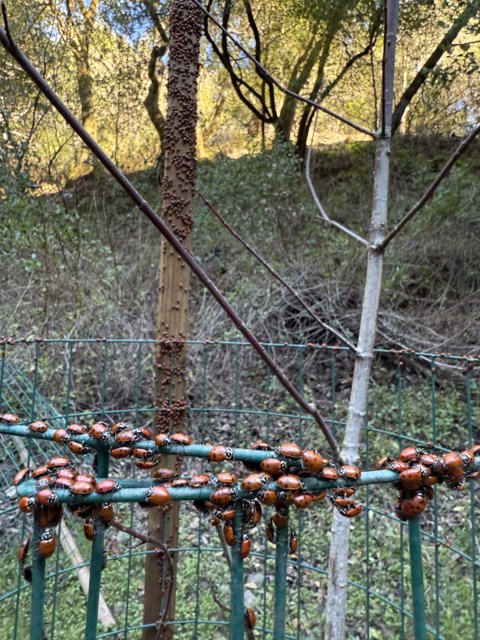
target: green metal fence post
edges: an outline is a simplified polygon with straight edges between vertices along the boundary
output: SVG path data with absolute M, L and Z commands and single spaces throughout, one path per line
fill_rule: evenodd
M 234 525 L 235 533 L 235 542 L 232 551 L 231 594 L 230 640 L 244 640 L 244 618 L 245 614 L 244 595 L 244 573 L 243 560 L 241 556 L 241 549 L 243 538 L 243 511 L 242 502 L 238 501 L 236 507 L 236 516 Z
M 100 519 L 96 519 L 95 524 L 95 534 L 92 546 L 90 565 L 90 573 L 85 631 L 85 640 L 95 640 L 96 636 L 101 582 L 101 577 L 104 565 L 104 537 L 105 525 Z M 97 477 L 104 478 L 108 477 L 109 457 L 108 451 L 104 450 L 99 450 L 97 456 Z
M 414 629 L 414 634 L 415 640 L 427 640 L 425 600 L 423 570 L 421 536 L 421 521 L 420 516 L 416 516 L 408 521 L 409 533 L 409 549 L 411 572 L 411 580 L 412 598 Z
M 286 598 L 287 586 L 286 582 L 287 576 L 287 558 L 289 549 L 288 528 L 288 522 L 285 526 L 277 528 L 275 562 L 275 585 L 274 608 L 274 621 L 273 640 L 282 640 L 285 638 L 286 616 Z
M 37 516 L 35 516 L 32 541 L 32 578 L 31 589 L 32 595 L 30 617 L 30 640 L 44 640 L 45 636 L 44 627 L 45 584 L 45 558 L 41 557 L 38 551 L 38 547 L 41 536 L 41 528 L 39 524 Z

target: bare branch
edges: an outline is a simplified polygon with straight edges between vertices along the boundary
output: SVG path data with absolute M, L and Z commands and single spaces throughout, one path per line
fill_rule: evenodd
M 433 52 L 422 66 L 413 80 L 404 92 L 399 101 L 394 111 L 393 115 L 392 126 L 394 132 L 399 127 L 402 118 L 405 111 L 432 71 L 436 66 L 441 58 L 449 49 L 453 41 L 461 30 L 478 11 L 478 0 L 472 0 L 465 8 L 444 36 Z
M 428 187 L 420 198 L 410 210 L 405 215 L 399 223 L 387 234 L 383 240 L 373 247 L 383 251 L 390 242 L 403 228 L 424 206 L 433 196 L 439 186 L 448 175 L 452 167 L 480 133 L 480 124 L 478 124 L 459 144 L 447 162 L 437 176 Z
M 318 103 L 310 99 L 300 95 L 290 90 L 283 85 L 270 74 L 267 69 L 238 42 L 223 25 L 219 23 L 211 13 L 197 0 L 192 0 L 203 12 L 222 32 L 229 39 L 254 63 L 257 69 L 265 79 L 269 79 L 274 86 L 287 95 L 291 96 L 302 102 L 314 107 L 336 119 L 342 122 L 348 126 L 370 137 L 375 138 L 376 133 L 338 114 Z
M 368 248 L 369 244 L 367 240 L 346 227 L 335 221 L 330 218 L 317 195 L 311 176 L 311 161 L 313 142 L 313 137 L 315 133 L 317 122 L 317 118 L 316 116 L 312 136 L 312 142 L 309 146 L 306 161 L 306 168 L 305 175 L 312 198 L 320 214 L 322 220 L 328 224 L 336 228 L 365 246 Z
M 243 247 L 253 255 L 258 262 L 264 266 L 267 271 L 291 293 L 312 318 L 326 330 L 335 336 L 341 343 L 345 345 L 355 353 L 356 351 L 355 346 L 341 333 L 323 321 L 315 312 L 304 300 L 296 290 L 288 284 L 272 266 L 260 255 L 256 249 L 245 241 L 235 230 L 215 207 L 207 200 L 203 194 L 197 191 L 198 196 L 229 232 L 233 236 L 238 240 Z
M 14 44 L 13 39 L 11 35 L 8 18 L 6 3 L 2 0 L 1 7 L 2 15 L 5 28 L 5 31 L 8 38 L 8 40 L 11 46 Z
M 282 371 L 259 340 L 247 327 L 241 318 L 192 254 L 183 245 L 178 237 L 140 194 L 124 174 L 79 122 L 17 45 L 11 44 L 5 31 L 0 28 L 0 42 L 19 64 L 65 120 L 117 182 L 145 216 L 149 219 L 222 308 L 235 326 L 251 345 L 287 392 L 304 411 L 314 419 L 324 436 L 336 460 L 341 460 L 338 444 L 326 422 L 315 405 L 308 402 Z

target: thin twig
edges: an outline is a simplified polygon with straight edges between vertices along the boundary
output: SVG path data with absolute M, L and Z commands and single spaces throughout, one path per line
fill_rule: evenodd
M 198 0 L 192 0 L 213 23 L 255 64 L 258 74 L 267 79 L 281 91 L 286 94 L 319 110 L 351 127 L 352 128 L 375 139 L 376 133 L 356 123 L 312 100 L 296 93 L 292 91 L 283 85 L 269 73 L 267 69 L 244 47 L 231 34 Z
M 232 562 L 230 550 L 226 543 L 222 528 L 220 524 L 218 524 L 215 526 L 222 549 L 222 552 L 226 560 L 230 572 L 231 574 L 232 568 Z
M 2 0 L 1 7 L 2 15 L 6 33 L 10 46 L 13 46 L 14 44 L 9 25 L 8 15 L 7 12 L 6 3 Z
M 383 240 L 373 247 L 378 250 L 384 250 L 389 243 L 403 228 L 424 206 L 430 200 L 441 183 L 448 175 L 452 167 L 480 133 L 480 122 L 471 132 L 471 133 L 462 140 L 437 176 L 425 191 L 421 197 L 396 226 L 387 234 Z
M 169 576 L 171 577 L 173 573 L 173 565 L 171 556 L 168 548 L 164 542 L 153 536 L 144 534 L 137 530 L 130 527 L 126 526 L 115 520 L 111 520 L 109 524 L 115 528 L 124 532 L 140 540 L 145 543 L 148 543 L 156 547 L 158 551 L 166 559 L 168 567 L 167 568 Z M 172 595 L 172 580 L 167 578 L 165 582 L 167 586 L 167 590 L 164 608 L 160 615 L 157 625 L 157 633 L 156 640 L 161 640 L 166 621 L 166 617 L 170 607 L 170 603 Z
M 306 162 L 305 176 L 313 200 L 320 214 L 322 220 L 328 224 L 336 228 L 365 246 L 368 247 L 369 245 L 367 240 L 348 228 L 333 220 L 329 217 L 318 196 L 314 187 L 311 175 L 311 162 L 313 143 L 313 138 L 315 134 L 317 124 L 318 110 L 315 117 L 315 119 L 312 134 L 312 141 L 308 147 Z
M 316 406 L 307 401 L 281 370 L 258 339 L 247 327 L 241 318 L 205 271 L 176 235 L 135 188 L 125 175 L 85 129 L 16 44 L 10 42 L 4 30 L 0 28 L 0 42 L 25 71 L 61 115 L 137 206 L 154 225 L 223 309 L 233 323 L 255 350 L 280 383 L 301 408 L 314 419 L 325 437 L 335 459 L 341 460 L 340 451 L 336 440 Z
M 296 290 L 292 288 L 265 259 L 260 255 L 256 249 L 245 241 L 235 230 L 222 215 L 205 197 L 201 192 L 197 191 L 198 196 L 229 232 L 233 236 L 239 241 L 242 246 L 254 256 L 256 260 L 262 264 L 268 272 L 288 290 L 314 320 L 326 330 L 334 335 L 337 339 L 354 352 L 356 351 L 355 346 L 341 333 L 323 321 L 315 312 L 304 300 Z

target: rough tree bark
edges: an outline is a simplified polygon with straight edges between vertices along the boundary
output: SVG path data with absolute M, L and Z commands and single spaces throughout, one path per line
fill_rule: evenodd
M 185 247 L 189 249 L 192 224 L 192 196 L 195 184 L 196 169 L 197 80 L 199 68 L 199 44 L 201 28 L 201 12 L 191 0 L 173 0 L 170 15 L 169 75 L 167 88 L 168 104 L 165 131 L 165 169 L 163 181 L 163 218 Z M 184 365 L 186 355 L 185 342 L 187 327 L 190 280 L 190 271 L 182 259 L 164 239 L 161 244 L 160 273 L 157 326 L 155 405 L 158 410 L 155 424 L 157 432 L 177 431 L 183 428 L 186 412 Z M 176 554 L 172 554 L 174 569 L 171 585 L 165 584 L 163 577 L 166 573 L 165 559 L 155 555 L 148 556 L 146 563 L 144 623 L 149 624 L 155 623 L 164 607 L 167 589 L 174 589 L 167 620 L 173 620 L 175 611 L 175 586 Z M 165 511 L 153 510 L 149 512 L 149 531 L 151 535 L 162 540 L 170 547 L 178 546 L 178 504 L 172 504 Z M 174 626 L 168 626 L 162 629 L 146 628 L 143 635 L 144 640 L 171 639 L 174 633 Z M 168 457 L 162 461 L 162 466 L 173 466 L 177 461 Z
M 381 129 L 377 137 L 376 146 L 374 188 L 366 277 L 358 342 L 345 434 L 341 452 L 342 458 L 348 465 L 358 463 L 361 436 L 366 416 L 370 373 L 372 364 L 382 280 L 384 251 L 376 248 L 385 236 L 387 223 L 390 157 L 392 125 L 394 74 L 396 39 L 398 20 L 399 0 L 388 0 L 385 21 L 382 110 Z M 345 640 L 345 622 L 348 576 L 350 521 L 334 510 L 329 561 L 328 585 L 326 615 L 325 640 Z

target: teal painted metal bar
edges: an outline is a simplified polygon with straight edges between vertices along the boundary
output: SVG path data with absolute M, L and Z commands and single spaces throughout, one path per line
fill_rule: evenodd
M 416 516 L 408 521 L 409 539 L 409 548 L 411 576 L 412 602 L 415 640 L 427 640 L 426 608 L 424 588 L 423 566 L 421 538 L 421 520 L 420 516 Z
M 232 560 L 231 575 L 231 603 L 230 626 L 230 640 L 244 640 L 244 617 L 245 613 L 244 596 L 244 572 L 243 559 L 241 556 L 241 549 L 243 538 L 243 512 L 242 503 L 239 499 L 236 504 L 236 515 L 234 523 L 235 537 L 235 542 L 233 547 L 231 556 Z
M 105 526 L 101 519 L 95 519 L 95 535 L 92 544 L 90 567 L 90 573 L 85 632 L 85 640 L 95 640 L 96 636 L 101 583 L 101 579 L 104 563 L 104 536 Z M 103 451 L 99 451 L 97 461 L 97 472 L 100 477 L 108 477 L 109 456 L 107 452 Z
M 286 624 L 286 601 L 287 585 L 286 581 L 287 575 L 287 565 L 289 546 L 289 529 L 288 522 L 285 526 L 277 528 L 276 541 L 275 566 L 275 584 L 274 607 L 274 617 L 273 640 L 283 640 L 285 636 Z
M 35 517 L 33 530 L 32 543 L 32 577 L 31 588 L 32 594 L 30 616 L 30 640 L 44 640 L 45 636 L 44 608 L 45 602 L 45 558 L 42 558 L 38 552 L 38 546 L 41 536 L 41 529 L 37 518 Z

